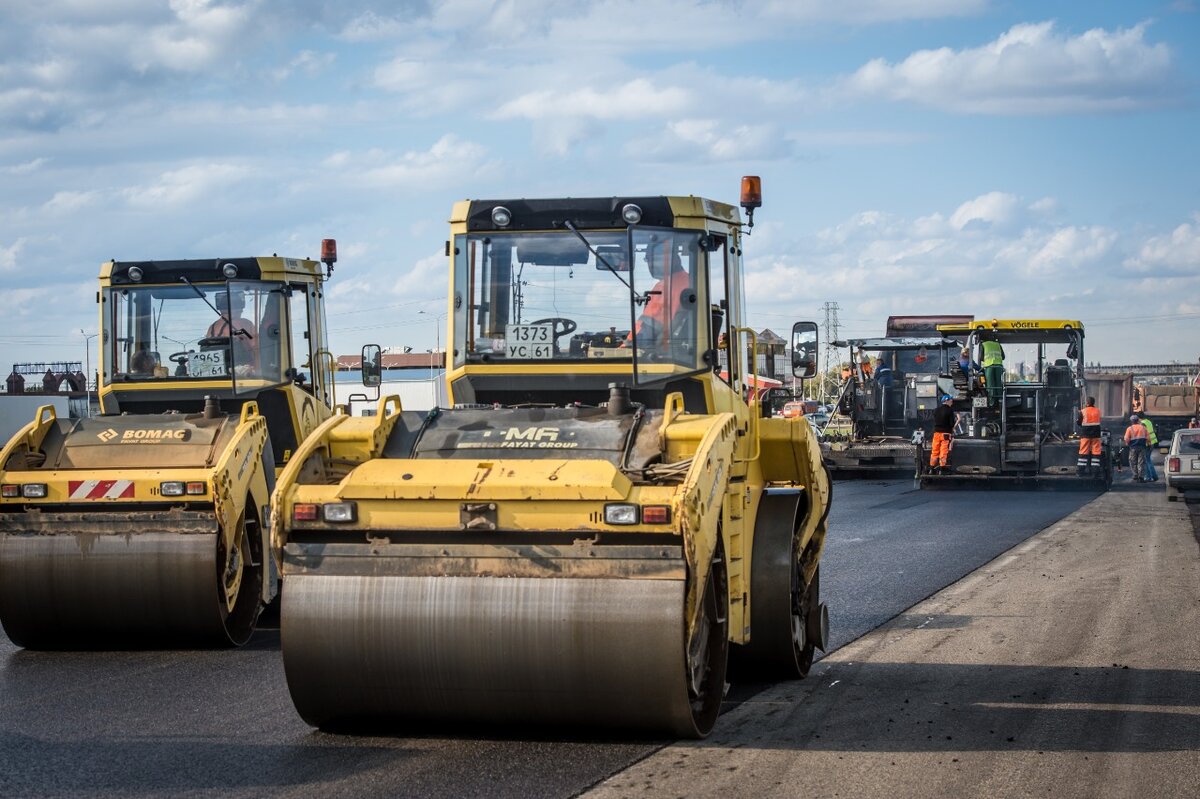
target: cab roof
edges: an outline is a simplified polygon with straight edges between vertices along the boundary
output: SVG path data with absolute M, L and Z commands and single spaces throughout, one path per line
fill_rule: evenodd
M 833 342 L 837 347 L 850 346 L 865 350 L 878 351 L 894 351 L 917 350 L 923 348 L 932 350 L 945 349 L 957 349 L 961 347 L 960 341 L 942 337 L 886 337 L 880 338 L 855 339 Z
M 1003 320 L 993 319 L 991 320 L 979 320 L 966 324 L 962 323 L 938 325 L 936 330 L 948 337 L 967 336 L 973 333 L 985 332 L 994 334 L 999 341 L 1017 344 L 1048 343 L 1069 343 L 1084 336 L 1083 324 L 1079 320 L 1009 319 Z
M 708 219 L 737 226 L 741 224 L 740 211 L 736 206 L 695 196 L 621 196 L 597 198 L 550 198 L 534 199 L 520 198 L 461 201 L 455 204 L 450 223 L 466 224 L 467 232 L 486 231 L 530 231 L 563 230 L 567 221 L 582 229 L 620 230 L 630 227 L 621 214 L 627 204 L 636 204 L 642 213 L 638 225 L 656 227 L 680 227 L 682 220 Z M 492 220 L 492 210 L 500 205 L 510 212 L 512 222 L 500 227 Z
M 309 259 L 286 258 L 274 255 L 267 257 L 239 257 L 231 258 L 125 261 L 110 261 L 102 264 L 99 276 L 102 283 L 114 285 L 132 285 L 176 283 L 183 277 L 194 283 L 223 282 L 228 279 L 249 280 L 325 277 L 322 262 Z M 142 270 L 142 277 L 137 282 L 129 278 L 129 270 L 134 267 Z M 223 271 L 226 264 L 236 267 L 236 277 L 228 278 Z

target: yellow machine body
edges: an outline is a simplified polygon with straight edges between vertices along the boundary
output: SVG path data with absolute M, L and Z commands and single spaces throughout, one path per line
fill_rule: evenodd
M 101 415 L 78 419 L 58 419 L 48 405 L 0 451 L 0 622 L 13 642 L 32 648 L 95 648 L 139 646 L 240 644 L 250 636 L 261 609 L 278 591 L 279 557 L 270 547 L 269 510 L 275 479 L 304 438 L 332 414 L 332 359 L 323 346 L 322 265 L 314 260 L 263 258 L 106 263 L 100 273 L 101 340 L 98 369 Z
M 405 412 L 395 397 L 385 398 L 372 417 L 334 416 L 304 443 L 282 474 L 274 500 L 275 532 L 287 585 L 282 610 L 284 661 L 290 690 L 302 717 L 319 726 L 364 716 L 406 720 L 634 726 L 694 736 L 707 734 L 721 705 L 730 647 L 744 670 L 802 677 L 828 628 L 816 585 L 831 491 L 814 435 L 805 420 L 764 418 L 750 391 L 754 333 L 744 326 L 740 254 L 744 233 L 736 207 L 692 197 L 459 202 L 451 218 L 448 386 L 455 408 Z M 690 275 L 678 301 L 692 314 L 653 345 L 644 311 L 671 288 L 640 290 L 637 265 L 674 257 Z M 587 303 L 604 291 L 622 298 L 621 313 L 629 325 L 603 324 L 579 333 Z M 575 301 L 579 320 L 516 311 L 545 301 L 532 290 L 553 283 L 562 302 Z M 498 206 L 511 213 L 514 238 L 492 222 Z M 621 223 L 623 204 L 643 213 L 642 225 Z M 508 303 L 508 321 L 482 319 Z

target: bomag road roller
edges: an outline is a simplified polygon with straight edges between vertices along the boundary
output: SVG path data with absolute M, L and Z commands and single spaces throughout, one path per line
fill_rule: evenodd
M 946 467 L 930 468 L 931 441 L 926 439 L 915 471 L 921 487 L 946 486 L 987 487 L 1007 485 L 1096 489 L 1104 489 L 1112 482 L 1112 458 L 1108 431 L 1101 434 L 1100 453 L 1082 453 L 1078 426 L 1080 411 L 1088 394 L 1084 365 L 1084 325 L 1075 320 L 997 319 L 937 326 L 941 335 L 965 342 L 963 347 L 972 353 L 965 370 L 957 363 L 938 377 L 938 398 L 949 396 L 957 420 Z
M 261 609 L 277 593 L 278 565 L 269 545 L 269 498 L 278 472 L 298 450 L 298 444 L 332 414 L 332 360 L 324 346 L 322 286 L 327 275 L 319 261 L 274 257 L 105 263 L 100 274 L 99 417 L 59 420 L 48 405 L 0 451 L 0 623 L 14 643 L 29 648 L 121 648 L 243 644 L 251 634 Z M 322 254 L 329 271 L 336 258 L 335 242 L 326 239 Z
M 274 503 L 286 588 L 281 609 L 282 649 L 288 686 L 300 715 L 312 725 L 540 724 L 641 728 L 693 737 L 708 733 L 721 706 L 731 654 L 737 668 L 793 679 L 806 673 L 816 647 L 825 647 L 828 625 L 817 582 L 831 492 L 814 434 L 805 420 L 765 418 L 749 387 L 755 334 L 746 326 L 741 260 L 745 231 L 737 207 L 695 197 L 658 197 L 469 201 L 455 204 L 451 221 L 448 386 L 453 407 L 405 412 L 396 397 L 384 398 L 373 418 L 333 417 L 306 441 L 282 474 Z M 815 373 L 816 326 L 797 322 L 792 366 L 801 378 Z M 751 213 L 760 197 L 757 177 L 743 181 L 743 204 Z

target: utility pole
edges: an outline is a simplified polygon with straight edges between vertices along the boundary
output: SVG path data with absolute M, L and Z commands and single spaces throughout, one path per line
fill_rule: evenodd
M 821 367 L 820 398 L 823 403 L 827 403 L 832 394 L 836 394 L 837 388 L 836 382 L 831 376 L 831 370 L 835 370 L 838 356 L 838 349 L 833 343 L 838 339 L 840 327 L 838 317 L 839 306 L 837 302 L 827 301 L 823 304 L 825 344 Z

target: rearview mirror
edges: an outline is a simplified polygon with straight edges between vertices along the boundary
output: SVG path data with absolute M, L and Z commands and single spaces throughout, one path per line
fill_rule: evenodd
M 793 325 L 791 346 L 792 354 L 792 367 L 794 376 L 801 379 L 807 379 L 817 376 L 818 325 L 813 322 L 798 322 Z
M 595 249 L 600 258 L 596 259 L 596 269 L 602 271 L 611 270 L 617 272 L 630 272 L 629 260 L 626 256 L 626 248 L 620 245 L 598 245 Z
M 376 387 L 380 386 L 382 379 L 382 359 L 381 346 L 374 344 L 363 346 L 361 353 L 361 369 L 363 386 Z

